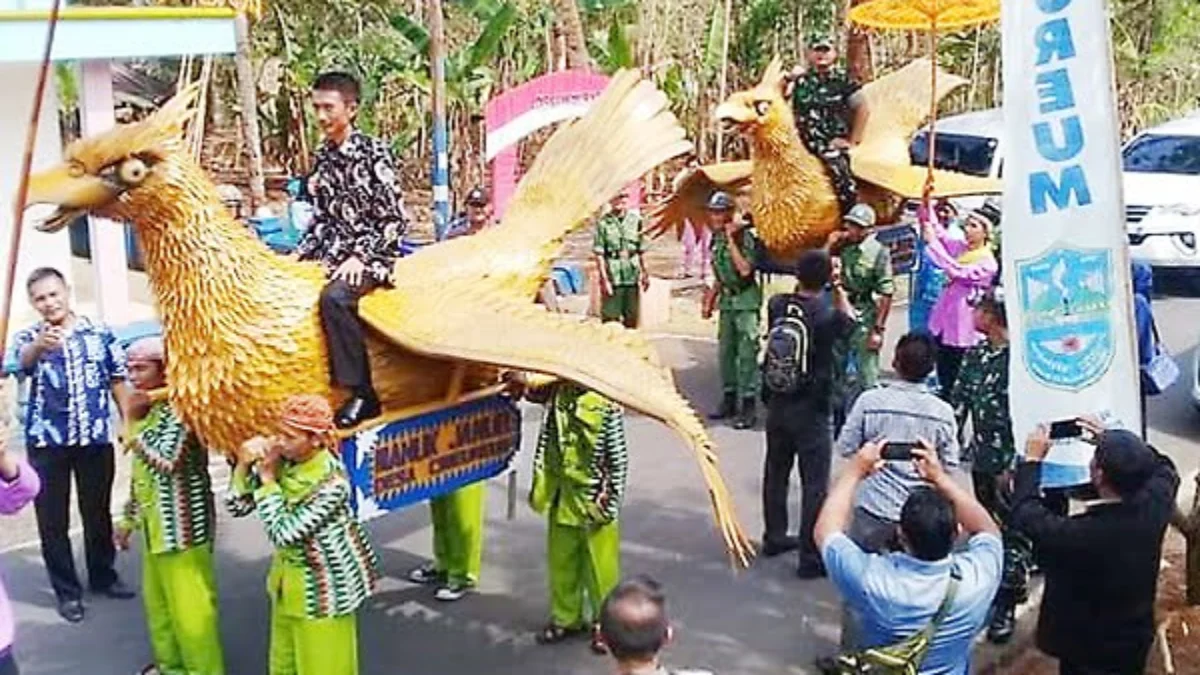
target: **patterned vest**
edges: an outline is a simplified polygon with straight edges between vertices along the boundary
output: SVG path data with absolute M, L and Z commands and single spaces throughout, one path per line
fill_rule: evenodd
M 148 552 L 154 554 L 182 551 L 212 541 L 214 528 L 214 509 L 207 453 L 194 434 L 190 433 L 165 401 L 153 404 L 146 416 L 137 422 L 129 447 L 134 458 L 130 494 L 123 513 L 122 526 L 143 532 Z
M 557 384 L 548 404 L 535 455 L 530 500 L 531 507 L 537 512 L 552 514 L 558 524 L 580 527 L 599 525 L 614 521 L 618 516 L 625 492 L 628 466 L 628 456 L 622 407 L 596 393 L 570 384 Z
M 350 485 L 340 462 L 327 451 L 322 450 L 298 465 L 284 461 L 276 483 L 264 486 L 256 476 L 235 471 L 228 500 L 231 514 L 238 518 L 257 511 L 268 538 L 276 549 L 268 575 L 267 590 L 277 609 L 286 616 L 314 619 L 342 616 L 354 613 L 372 593 L 379 577 L 378 558 L 364 530 L 349 507 Z

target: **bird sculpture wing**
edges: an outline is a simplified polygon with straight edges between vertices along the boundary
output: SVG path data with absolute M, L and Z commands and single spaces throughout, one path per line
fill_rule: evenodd
M 911 165 L 909 150 L 912 137 L 930 115 L 931 83 L 931 63 L 926 59 L 916 59 L 900 69 L 863 86 L 862 93 L 870 112 L 862 136 L 862 142 L 850 151 L 852 172 L 862 180 L 885 188 L 905 198 L 916 199 L 921 198 L 927 175 L 927 167 Z M 934 196 L 945 197 L 997 193 L 1001 191 L 1000 181 L 951 171 L 934 170 Z M 937 101 L 965 84 L 968 80 L 939 69 L 937 80 Z
M 653 348 L 639 332 L 550 312 L 532 302 L 567 234 L 631 182 L 661 162 L 691 149 L 663 94 L 632 72 L 619 73 L 583 118 L 559 129 L 550 139 L 519 186 L 501 224 L 480 233 L 423 249 L 397 263 L 394 288 L 369 294 L 360 302 L 359 315 L 382 335 L 406 349 L 432 357 L 474 362 L 553 376 L 572 381 L 663 422 L 680 434 L 695 454 L 712 498 L 717 525 L 733 558 L 744 565 L 754 553 L 735 517 L 729 493 L 720 475 L 711 439 L 694 411 L 676 389 L 670 371 L 661 365 Z
M 752 161 L 746 160 L 707 165 L 686 171 L 676 178 L 671 196 L 654 206 L 649 213 L 650 226 L 646 229 L 649 235 L 658 236 L 670 230 L 681 236 L 686 223 L 703 224 L 707 222 L 706 207 L 709 197 L 716 191 L 725 191 L 735 195 L 748 191 L 751 185 Z

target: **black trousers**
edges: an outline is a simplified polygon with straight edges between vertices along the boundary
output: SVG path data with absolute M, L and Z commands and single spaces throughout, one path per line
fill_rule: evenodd
M 81 599 L 82 588 L 76 569 L 69 533 L 71 478 L 75 480 L 79 510 L 83 522 L 85 553 L 89 585 L 94 590 L 105 590 L 118 580 L 114 569 L 115 553 L 111 512 L 111 494 L 114 477 L 114 450 L 111 444 L 87 446 L 36 448 L 29 449 L 29 461 L 41 478 L 42 488 L 35 500 L 35 511 L 43 558 L 53 589 L 60 600 Z
M 950 394 L 957 379 L 963 358 L 966 352 L 966 348 L 946 345 L 939 339 L 937 343 L 937 350 L 936 369 L 940 390 L 940 396 L 944 399 L 949 399 Z
M 1060 675 L 1136 675 L 1142 672 L 1142 669 L 1129 670 L 1098 668 L 1092 666 L 1076 664 L 1060 660 L 1059 669 Z
M 0 656 L 0 675 L 19 675 L 19 670 L 17 664 L 10 647 L 9 651 Z
M 319 301 L 319 312 L 328 352 L 333 384 L 358 393 L 369 393 L 372 388 L 371 374 L 366 341 L 366 331 L 358 315 L 359 298 L 377 288 L 375 283 L 368 281 L 356 287 L 341 280 L 332 280 L 323 288 Z
M 813 538 L 813 528 L 828 491 L 833 444 L 829 411 L 810 406 L 782 406 L 768 405 L 766 428 L 767 447 L 762 492 L 764 520 L 764 542 L 781 542 L 787 537 L 789 527 L 787 506 L 792 468 L 797 459 L 802 493 L 799 532 L 800 565 L 820 563 L 821 557 Z

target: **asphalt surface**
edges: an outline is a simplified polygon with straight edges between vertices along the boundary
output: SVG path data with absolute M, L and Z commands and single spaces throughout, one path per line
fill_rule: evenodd
M 797 581 L 792 557 L 761 560 L 746 572 L 733 572 L 711 522 L 706 494 L 693 458 L 664 426 L 643 418 L 629 417 L 628 429 L 632 450 L 631 483 L 622 519 L 622 555 L 625 574 L 648 573 L 666 584 L 677 637 L 668 654 L 672 666 L 706 668 L 723 674 L 758 675 L 807 672 L 812 659 L 835 649 L 839 619 L 836 595 L 826 581 Z M 431 548 L 428 510 L 421 505 L 374 521 L 368 525 L 382 557 L 386 579 L 359 619 L 362 673 L 541 674 L 609 672 L 605 660 L 591 655 L 583 641 L 548 647 L 536 646 L 532 636 L 546 619 L 544 522 L 524 505 L 531 449 L 541 410 L 530 406 L 525 417 L 524 451 L 517 467 L 520 499 L 514 520 L 506 519 L 504 480 L 491 481 L 483 579 L 479 592 L 451 605 L 437 602 L 430 590 L 404 581 L 408 569 L 426 560 Z M 75 627 L 59 620 L 42 566 L 30 513 L 2 520 L 0 565 L 18 617 L 17 653 L 23 674 L 132 674 L 150 659 L 140 602 L 87 598 L 88 618 Z M 218 577 L 225 653 L 230 675 L 265 673 L 268 615 L 263 586 L 270 550 L 255 520 L 232 521 L 222 516 L 218 532 Z M 764 440 L 761 432 L 739 432 L 720 425 L 712 430 L 721 452 L 723 468 L 747 533 L 756 537 L 761 529 L 759 492 Z M 1174 457 L 1185 476 L 1200 467 L 1200 414 L 1191 406 L 1189 388 L 1181 385 L 1150 403 L 1151 440 Z M 702 410 L 716 402 L 715 344 L 706 339 L 660 339 L 664 360 L 675 369 L 679 385 Z M 1200 332 L 1200 298 L 1163 298 L 1154 303 L 1161 332 L 1187 374 Z M 137 552 L 121 556 L 118 569 L 130 583 L 139 583 Z M 115 494 L 124 495 L 128 472 L 123 461 Z M 889 332 L 893 341 L 904 329 L 900 314 Z M 216 484 L 224 486 L 225 471 L 215 469 Z M 75 549 L 82 570 L 82 550 Z

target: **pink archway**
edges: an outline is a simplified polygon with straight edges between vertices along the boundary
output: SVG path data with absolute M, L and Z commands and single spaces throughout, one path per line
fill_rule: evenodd
M 518 144 L 520 140 L 549 125 L 582 116 L 595 98 L 601 94 L 610 79 L 606 76 L 586 71 L 572 70 L 545 75 L 503 93 L 485 104 L 486 159 L 492 163 L 491 199 L 496 216 L 501 218 L 518 182 Z M 632 203 L 641 204 L 641 183 L 637 181 L 629 187 L 627 193 Z

